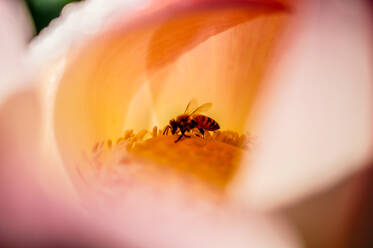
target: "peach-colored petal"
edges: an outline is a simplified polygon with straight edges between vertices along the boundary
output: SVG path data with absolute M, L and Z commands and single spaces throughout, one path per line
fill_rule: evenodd
M 161 126 L 166 124 L 170 118 L 179 114 L 184 110 L 186 105 L 191 98 L 197 98 L 200 103 L 207 102 L 213 102 L 213 108 L 208 114 L 220 123 L 222 128 L 243 132 L 247 126 L 247 119 L 260 83 L 269 65 L 274 59 L 274 48 L 288 19 L 288 13 L 280 11 L 271 13 L 259 17 L 249 22 L 241 23 L 218 35 L 210 38 L 185 54 L 172 64 L 156 73 L 149 79 L 153 94 L 158 119 Z M 246 15 L 244 11 L 240 12 L 234 11 L 231 17 L 227 16 L 227 20 Z M 219 23 L 220 18 L 224 20 L 220 13 L 216 13 L 218 20 L 210 20 L 215 23 Z M 175 36 L 182 37 L 183 31 L 176 31 Z
M 314 192 L 332 184 L 340 179 L 364 166 L 371 156 L 372 140 L 373 100 L 372 42 L 371 21 L 367 7 L 364 1 L 343 2 L 331 0 L 321 4 L 312 2 L 303 6 L 303 14 L 293 29 L 298 34 L 286 56 L 272 77 L 274 87 L 267 94 L 260 113 L 260 138 L 252 166 L 244 174 L 243 185 L 239 186 L 252 204 L 270 208 L 298 198 L 306 193 Z

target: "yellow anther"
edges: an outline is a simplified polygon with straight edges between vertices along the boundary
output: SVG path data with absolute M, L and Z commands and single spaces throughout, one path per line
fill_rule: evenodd
M 158 127 L 156 126 L 154 126 L 152 132 L 152 136 L 153 138 L 157 137 L 158 131 Z
M 133 130 L 132 129 L 130 130 L 125 131 L 124 135 L 124 139 L 126 139 L 126 140 L 132 137 L 133 135 L 134 137 Z
M 204 137 L 202 137 L 198 130 L 189 132 L 190 138 L 184 137 L 177 143 L 174 141 L 180 136 L 171 134 L 163 135 L 164 130 L 154 126 L 151 133 L 146 130 L 142 130 L 135 134 L 133 130 L 126 130 L 123 137 L 118 138 L 114 147 L 111 140 L 107 140 L 108 148 L 108 152 L 104 153 L 114 156 L 115 152 L 120 152 L 122 148 L 121 144 L 125 144 L 123 154 L 128 164 L 137 164 L 129 162 L 133 160 L 143 161 L 154 166 L 148 168 L 155 168 L 171 170 L 182 176 L 192 177 L 205 183 L 216 189 L 223 190 L 229 182 L 237 168 L 241 158 L 247 151 L 247 139 L 245 135 L 240 135 L 236 132 L 226 131 L 205 132 Z M 105 149 L 104 142 L 97 142 L 92 149 L 92 160 L 99 159 L 99 152 Z M 152 136 L 146 139 L 148 133 Z M 120 161 L 117 166 L 121 166 Z

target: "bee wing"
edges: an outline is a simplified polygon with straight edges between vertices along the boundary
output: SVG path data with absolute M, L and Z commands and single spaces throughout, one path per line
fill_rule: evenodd
M 202 112 L 209 110 L 212 106 L 212 103 L 206 103 L 200 106 L 191 113 L 190 115 L 194 115 L 199 113 Z
M 191 110 L 195 108 L 196 108 L 197 104 L 197 100 L 194 98 L 190 100 L 184 112 L 184 114 L 188 114 L 193 111 Z

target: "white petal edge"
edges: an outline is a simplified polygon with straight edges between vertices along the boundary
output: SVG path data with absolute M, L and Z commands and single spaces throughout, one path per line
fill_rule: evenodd
M 80 2 L 74 2 L 65 6 L 59 17 L 55 19 L 31 42 L 28 54 L 28 63 L 37 70 L 42 66 L 48 64 L 48 62 L 53 61 L 66 54 L 71 48 L 82 44 L 94 35 L 96 35 L 108 27 L 121 16 L 125 16 L 137 10 L 147 7 L 151 0 L 87 0 Z
M 19 1 L 5 0 L 0 2 L 0 14 L 1 18 L 0 27 L 0 55 L 1 53 L 0 62 L 0 104 L 3 100 L 17 89 L 26 85 L 29 81 L 26 80 L 25 73 L 25 67 L 23 61 L 26 49 L 26 46 L 31 37 L 33 30 L 30 17 L 23 3 Z

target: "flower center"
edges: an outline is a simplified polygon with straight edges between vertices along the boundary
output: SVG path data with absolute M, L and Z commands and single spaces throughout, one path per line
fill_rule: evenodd
M 87 158 L 92 166 L 97 169 L 106 173 L 110 171 L 110 176 L 112 180 L 114 175 L 118 180 L 125 181 L 134 181 L 145 180 L 145 182 L 160 182 L 180 180 L 186 182 L 198 182 L 197 184 L 206 186 L 215 192 L 224 193 L 227 186 L 231 180 L 238 167 L 241 157 L 248 152 L 248 140 L 246 135 L 241 135 L 232 131 L 224 131 L 206 132 L 203 137 L 192 132 L 175 143 L 180 135 L 163 135 L 163 131 L 154 126 L 152 132 L 145 130 L 135 133 L 131 130 L 125 131 L 124 135 L 113 142 L 109 140 L 96 143 L 91 153 Z

